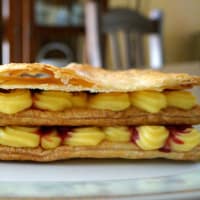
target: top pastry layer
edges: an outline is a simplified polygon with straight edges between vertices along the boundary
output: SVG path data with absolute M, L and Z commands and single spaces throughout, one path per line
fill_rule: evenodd
M 73 91 L 107 92 L 126 92 L 144 90 L 152 90 L 161 91 L 167 89 L 182 89 L 195 86 L 196 85 L 200 85 L 200 76 L 193 76 L 183 73 L 178 74 L 172 73 L 164 73 L 156 71 L 150 70 L 132 70 L 134 69 L 123 71 L 111 71 L 92 67 L 92 66 L 73 63 L 63 68 L 59 68 L 57 67 L 44 64 L 34 63 L 30 64 L 26 63 L 13 63 L 0 66 L 0 88 L 5 89 L 16 89 L 22 88 L 35 89 L 50 90 Z

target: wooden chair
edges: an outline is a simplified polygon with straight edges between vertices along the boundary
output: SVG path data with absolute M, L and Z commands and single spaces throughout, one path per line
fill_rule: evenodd
M 110 40 L 111 48 L 112 53 L 113 69 L 126 69 L 132 67 L 138 67 L 144 65 L 144 53 L 143 36 L 147 34 L 151 35 L 149 38 L 149 42 L 154 52 L 150 49 L 150 56 L 154 56 L 149 58 L 150 65 L 155 68 L 161 66 L 163 63 L 163 56 L 162 33 L 162 13 L 160 12 L 153 13 L 152 18 L 148 18 L 138 13 L 137 11 L 129 9 L 113 9 L 103 14 L 99 12 L 98 4 L 94 1 L 88 1 L 85 5 L 85 11 L 86 43 L 86 47 L 88 63 L 92 64 L 94 66 L 105 66 L 105 57 L 103 49 L 104 49 L 103 44 L 106 43 L 102 41 L 102 35 L 108 35 Z M 121 33 L 122 39 L 119 40 L 118 33 Z M 124 48 L 121 51 L 120 47 Z M 123 59 L 124 63 L 121 63 Z M 119 43 L 123 45 L 120 46 Z

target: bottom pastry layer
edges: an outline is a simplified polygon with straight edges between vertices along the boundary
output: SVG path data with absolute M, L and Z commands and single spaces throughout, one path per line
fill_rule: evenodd
M 158 150 L 144 151 L 138 148 L 136 145 L 124 143 L 117 143 L 117 144 L 109 142 L 104 142 L 96 147 L 80 147 L 60 146 L 54 149 L 49 150 L 45 150 L 40 147 L 36 148 L 19 148 L 3 146 L 0 146 L 0 160 L 9 160 L 28 161 L 47 162 L 75 158 L 112 158 L 135 159 L 145 159 L 162 158 L 176 160 L 188 160 L 195 161 L 200 159 L 200 146 L 195 147 L 193 150 L 186 152 L 163 152 Z

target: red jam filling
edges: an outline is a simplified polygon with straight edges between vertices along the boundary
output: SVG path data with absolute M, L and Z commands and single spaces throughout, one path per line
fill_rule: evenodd
M 66 139 L 66 138 L 70 137 L 70 134 L 69 134 L 72 130 L 72 128 L 70 127 L 64 126 L 61 126 L 57 127 L 57 129 L 59 136 L 61 139 L 61 144 L 63 144 Z
M 51 127 L 43 126 L 37 131 L 37 135 L 38 133 L 41 137 L 41 138 L 46 136 L 47 135 L 52 132 L 52 130 L 56 128 L 56 129 L 58 133 L 58 135 L 61 139 L 61 144 L 63 144 L 66 138 L 70 137 L 69 131 L 70 133 L 72 129 L 73 128 L 65 126 L 55 127 Z
M 131 142 L 135 143 L 136 145 L 136 140 L 140 139 L 139 138 L 139 133 L 136 127 L 134 126 L 130 126 L 129 129 L 131 133 Z
M 48 127 L 44 126 L 42 127 L 40 127 L 38 131 L 37 132 L 37 133 L 40 137 L 40 144 L 41 142 L 42 137 L 43 137 L 47 136 L 47 134 L 51 133 L 52 129 L 52 127 Z M 48 137 L 45 138 L 48 139 L 50 141 L 48 138 Z
M 170 137 L 168 137 L 166 141 L 164 146 L 163 147 L 159 149 L 159 151 L 167 153 L 171 152 L 170 143 Z
M 181 134 L 188 133 L 188 131 L 189 133 L 188 128 L 192 128 L 192 126 L 188 125 L 178 125 L 176 126 L 166 126 L 166 127 L 169 131 L 171 134 Z

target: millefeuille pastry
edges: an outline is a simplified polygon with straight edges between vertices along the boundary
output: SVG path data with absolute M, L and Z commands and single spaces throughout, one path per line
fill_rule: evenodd
M 0 160 L 17 160 L 50 161 L 73 158 L 122 158 L 133 159 L 156 158 L 165 158 L 177 160 L 200 160 L 200 131 L 192 126 L 200 123 L 200 108 L 194 96 L 187 89 L 200 84 L 200 77 L 183 74 L 167 74 L 156 71 L 147 70 L 110 71 L 94 68 L 88 65 L 72 64 L 62 68 L 37 63 L 27 64 L 16 63 L 0 66 Z

